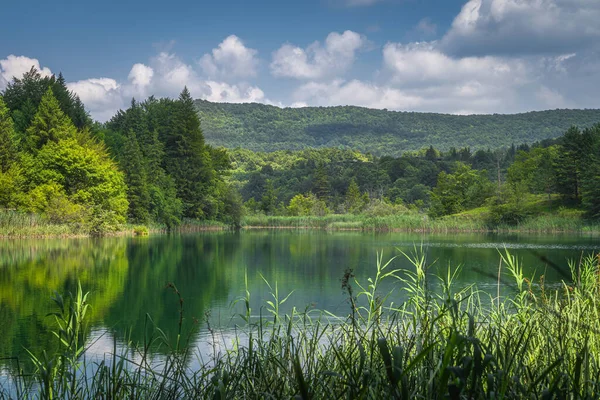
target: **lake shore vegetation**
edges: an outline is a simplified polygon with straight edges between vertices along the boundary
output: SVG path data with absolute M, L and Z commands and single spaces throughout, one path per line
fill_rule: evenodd
M 347 315 L 294 309 L 287 315 L 278 311 L 291 295 L 278 293 L 277 286 L 266 282 L 272 295 L 259 318 L 249 305 L 250 292 L 231 305 L 241 320 L 232 343 L 220 340 L 218 328 L 209 327 L 213 353 L 209 358 L 200 357 L 186 340 L 189 330 L 198 328 L 185 319 L 184 296 L 172 283 L 168 288 L 179 299 L 180 315 L 176 338 L 168 338 L 148 321 L 148 333 L 143 343 L 130 343 L 119 351 L 115 342 L 113 350 L 98 360 L 87 359 L 84 354 L 89 342 L 86 322 L 93 305 L 93 293 L 85 293 L 80 286 L 72 296 L 55 296 L 56 311 L 53 315 L 59 346 L 55 352 L 29 355 L 33 366 L 31 372 L 15 371 L 7 386 L 0 388 L 0 396 L 20 399 L 39 398 L 297 398 L 385 398 L 478 399 L 501 398 L 597 398 L 600 394 L 600 303 L 600 269 L 598 256 L 589 256 L 571 264 L 571 274 L 558 286 L 546 286 L 543 278 L 525 277 L 519 260 L 506 251 L 500 251 L 497 294 L 492 295 L 479 291 L 476 286 L 458 287 L 454 280 L 458 271 L 449 267 L 443 276 L 432 277 L 425 256 L 416 247 L 414 253 L 406 256 L 414 266 L 410 270 L 394 269 L 392 260 L 386 262 L 379 256 L 371 279 L 363 283 L 354 279 L 350 269 L 340 282 L 347 299 Z M 397 293 L 381 293 L 381 284 L 387 280 L 397 280 Z M 149 351 L 154 346 L 162 346 L 165 356 L 154 358 Z M 430 290 L 431 278 L 437 279 L 441 290 Z

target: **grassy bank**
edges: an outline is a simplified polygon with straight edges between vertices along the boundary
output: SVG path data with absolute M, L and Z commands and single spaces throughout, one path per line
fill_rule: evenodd
M 243 217 L 241 225 L 243 229 L 263 229 L 267 228 L 290 229 L 317 229 L 335 231 L 381 231 L 448 233 L 459 232 L 503 232 L 540 233 L 600 233 L 600 223 L 585 221 L 578 212 L 567 212 L 552 214 L 546 213 L 529 217 L 517 225 L 501 225 L 493 227 L 488 224 L 486 216 L 487 209 L 481 208 L 462 213 L 433 219 L 424 214 L 418 212 L 384 216 L 372 216 L 348 214 L 332 214 L 324 216 L 282 216 L 248 215 Z M 74 224 L 52 224 L 36 214 L 27 214 L 0 210 L 0 238 L 91 237 L 89 230 L 83 226 Z M 154 223 L 146 225 L 125 224 L 105 233 L 106 236 L 118 236 L 143 235 L 157 233 L 166 233 L 170 230 L 164 225 Z M 203 221 L 186 219 L 178 226 L 171 228 L 170 232 L 183 233 L 226 230 L 231 226 L 218 221 Z
M 273 216 L 257 215 L 243 217 L 242 226 L 247 229 L 260 228 L 305 228 L 335 230 L 389 231 L 411 231 L 420 232 L 481 231 L 487 230 L 486 226 L 480 221 L 469 219 L 454 219 L 448 218 L 432 220 L 423 214 L 413 213 L 385 216 L 371 216 L 347 214 L 334 214 L 323 216 Z
M 573 216 L 551 215 L 547 214 L 531 217 L 516 225 L 501 225 L 494 227 L 489 225 L 485 214 L 479 212 L 452 215 L 435 219 L 429 218 L 426 214 L 416 213 L 374 217 L 370 216 L 346 214 L 342 215 L 335 214 L 323 216 L 302 216 L 296 217 L 255 215 L 245 216 L 241 222 L 244 229 L 269 228 L 322 229 L 327 230 L 394 231 L 448 233 L 455 232 L 504 232 L 557 233 L 561 232 L 578 233 L 600 233 L 600 224 L 588 222 L 579 216 Z
M 111 354 L 94 364 L 84 360 L 87 297 L 80 291 L 70 299 L 57 299 L 57 335 L 61 340 L 61 349 L 54 354 L 32 355 L 35 367 L 31 375 L 17 374 L 1 392 L 3 397 L 82 398 L 140 399 L 153 398 L 278 398 L 316 399 L 333 398 L 364 399 L 392 398 L 397 399 L 501 399 L 548 398 L 592 399 L 600 397 L 600 270 L 597 257 L 590 257 L 571 265 L 573 281 L 551 288 L 526 280 L 518 261 L 508 253 L 501 254 L 498 286 L 512 288 L 513 295 L 503 299 L 478 292 L 477 287 L 457 288 L 453 282 L 456 272 L 449 269 L 447 275 L 440 277 L 443 289 L 440 293 L 429 292 L 427 281 L 427 264 L 421 252 L 410 257 L 414 266 L 413 271 L 393 270 L 393 264 L 379 260 L 372 279 L 365 284 L 352 279 L 352 271 L 348 271 L 341 283 L 348 300 L 348 316 L 291 311 L 290 315 L 280 315 L 279 308 L 287 298 L 272 287 L 272 300 L 265 305 L 260 319 L 251 318 L 258 312 L 248 308 L 250 292 L 238 303 L 247 305 L 241 311 L 245 323 L 238 327 L 234 343 L 219 343 L 217 330 L 209 327 L 215 352 L 210 360 L 203 360 L 198 369 L 189 367 L 196 357 L 195 350 L 186 345 L 184 309 L 180 309 L 179 334 L 167 357 L 154 361 L 149 350 L 153 345 L 169 346 L 169 342 L 156 327 L 145 342 L 117 354 L 116 345 Z M 381 281 L 395 279 L 406 301 L 396 305 L 379 288 Z M 184 295 L 171 286 L 182 304 Z
M 62 224 L 52 223 L 38 214 L 17 212 L 18 211 L 0 209 L 0 238 L 39 238 L 62 237 L 69 238 L 93 236 L 88 227 L 82 224 Z M 138 235 L 142 236 L 154 233 L 165 233 L 169 231 L 166 225 L 162 224 L 152 223 L 147 225 L 131 224 L 123 224 L 103 232 L 103 236 L 134 236 Z M 218 221 L 204 221 L 185 219 L 180 225 L 170 230 L 171 232 L 186 233 L 205 231 L 230 229 L 228 225 Z

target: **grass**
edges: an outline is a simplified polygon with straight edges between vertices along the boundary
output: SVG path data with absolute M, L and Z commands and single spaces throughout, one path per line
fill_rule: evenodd
M 52 224 L 37 214 L 25 213 L 12 210 L 7 210 L 0 208 L 0 238 L 42 237 L 65 237 L 86 236 L 86 232 L 80 227 L 68 224 Z
M 343 230 L 378 231 L 402 231 L 425 232 L 459 232 L 487 231 L 485 224 L 481 221 L 470 219 L 445 218 L 437 219 L 430 219 L 425 214 L 416 213 L 409 213 L 385 216 L 371 216 L 347 214 L 332 214 L 324 216 L 278 216 L 250 215 L 243 218 L 242 227 L 247 229 L 266 228 L 285 228 L 308 229 Z
M 490 226 L 488 216 L 491 210 L 486 206 L 479 207 L 439 218 L 430 218 L 425 214 L 415 211 L 409 211 L 397 214 L 381 216 L 374 216 L 347 214 L 333 214 L 322 216 L 267 216 L 263 214 L 244 216 L 241 227 L 248 229 L 263 228 L 281 228 L 337 230 L 425 232 L 440 233 L 469 232 L 512 232 L 535 233 L 596 233 L 600 232 L 600 223 L 586 220 L 583 211 L 575 208 L 567 208 L 560 206 L 562 200 L 554 194 L 550 199 L 545 195 L 528 195 L 524 207 L 528 217 L 517 225 L 508 225 Z
M 38 214 L 21 212 L 13 210 L 8 210 L 0 208 L 0 239 L 5 238 L 38 238 L 61 237 L 85 237 L 90 236 L 90 232 L 79 224 L 58 224 L 52 223 Z M 148 225 L 124 224 L 119 227 L 113 232 L 106 233 L 106 235 L 113 236 L 131 235 L 138 236 L 145 236 L 151 233 L 165 233 L 169 231 L 166 225 L 157 223 L 152 223 Z M 216 221 L 203 221 L 188 219 L 184 219 L 180 225 L 171 229 L 171 232 L 183 233 L 190 232 L 197 232 L 211 230 L 222 230 L 229 229 L 229 225 Z
M 273 296 L 264 307 L 266 315 L 253 319 L 249 292 L 237 302 L 243 320 L 233 343 L 224 344 L 224 351 L 214 351 L 213 357 L 194 369 L 189 366 L 195 351 L 186 345 L 186 334 L 182 332 L 183 298 L 175 287 L 170 287 L 180 300 L 179 337 L 166 358 L 157 363 L 151 359 L 151 344 L 169 345 L 157 327 L 145 342 L 118 353 L 115 345 L 112 355 L 89 366 L 84 359 L 86 297 L 81 290 L 64 300 L 57 298 L 57 337 L 62 348 L 53 355 L 31 355 L 36 367 L 30 376 L 17 375 L 1 393 L 3 397 L 26 398 L 95 398 L 108 399 L 185 398 L 228 399 L 232 398 L 361 399 L 518 399 L 531 398 L 554 399 L 592 399 L 600 397 L 600 269 L 598 256 L 584 258 L 571 264 L 572 281 L 553 289 L 527 279 L 518 260 L 507 251 L 501 252 L 497 288 L 509 286 L 513 295 L 502 297 L 485 295 L 475 287 L 457 288 L 454 281 L 458 271 L 450 269 L 439 279 L 443 291 L 431 292 L 427 279 L 429 265 L 423 252 L 417 249 L 407 256 L 415 268 L 409 271 L 394 268 L 393 260 L 386 262 L 378 255 L 373 277 L 366 282 L 357 282 L 349 269 L 341 281 L 348 300 L 348 316 L 292 310 L 290 314 L 280 315 L 280 306 L 291 298 L 279 293 L 276 285 L 268 284 Z M 392 295 L 380 291 L 381 281 L 395 280 L 404 301 L 396 304 Z M 215 330 L 209 326 L 215 344 Z

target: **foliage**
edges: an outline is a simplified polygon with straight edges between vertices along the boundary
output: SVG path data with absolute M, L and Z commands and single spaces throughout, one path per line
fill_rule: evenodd
M 294 216 L 323 216 L 330 213 L 330 211 L 327 207 L 325 201 L 320 199 L 314 193 L 307 193 L 306 195 L 298 194 L 291 199 L 288 207 L 287 208 L 289 215 Z
M 45 94 L 51 89 L 62 111 L 71 121 L 77 129 L 90 128 L 92 125 L 91 120 L 82 103 L 78 96 L 68 90 L 65 80 L 60 73 L 58 78 L 54 76 L 44 77 L 33 67 L 21 77 L 14 77 L 3 93 L 4 100 L 11 111 L 12 117 L 15 123 L 15 130 L 22 133 L 30 126 L 33 119 Z
M 280 307 L 293 299 L 293 293 L 281 295 L 276 285 L 264 280 L 273 297 L 265 303 L 265 314 L 253 319 L 248 288 L 240 299 L 242 324 L 235 329 L 234 343 L 224 352 L 217 352 L 217 346 L 224 345 L 213 332 L 214 355 L 194 368 L 189 366 L 194 354 L 191 342 L 179 341 L 174 347 L 157 326 L 150 335 L 151 343 L 129 344 L 121 353 L 115 348 L 108 357 L 95 364 L 87 364 L 80 351 L 86 347 L 83 334 L 88 315 L 86 297 L 80 288 L 68 308 L 60 297 L 55 300 L 59 310 L 55 315 L 61 347 L 57 352 L 31 356 L 37 368 L 29 380 L 19 374 L 9 383 L 20 399 L 30 398 L 33 383 L 45 398 L 263 398 L 347 398 L 351 399 L 408 398 L 456 399 L 597 398 L 599 394 L 600 363 L 596 356 L 600 351 L 599 258 L 591 255 L 571 265 L 571 279 L 558 287 L 545 287 L 543 279 L 536 285 L 525 277 L 519 260 L 506 251 L 500 254 L 499 287 L 501 278 L 508 287 L 508 295 L 487 296 L 475 286 L 458 287 L 455 280 L 458 271 L 449 267 L 445 275 L 432 276 L 425 252 L 416 248 L 413 254 L 402 254 L 413 264 L 410 270 L 397 268 L 393 258 L 386 263 L 380 254 L 372 277 L 366 283 L 354 279 L 350 268 L 342 278 L 342 288 L 348 299 L 348 310 L 342 315 L 293 310 L 284 316 Z M 159 364 L 152 362 L 148 345 L 156 342 L 170 351 Z M 171 284 L 179 300 L 178 338 L 182 338 L 183 294 Z M 382 290 L 387 281 L 393 283 L 404 302 L 394 303 L 392 293 Z M 442 289 L 436 292 L 429 288 L 433 281 Z
M 17 146 L 16 138 L 13 126 L 13 121 L 9 114 L 9 110 L 0 96 L 0 173 L 6 173 L 13 164 L 16 158 Z
M 486 172 L 473 170 L 471 167 L 460 162 L 456 162 L 455 172 L 450 174 L 443 171 L 438 175 L 438 182 L 432 193 L 431 207 L 429 212 L 431 216 L 435 217 L 457 213 L 466 209 L 477 207 L 483 204 L 486 199 L 492 195 L 493 191 L 493 186 L 486 176 Z
M 407 151 L 417 151 L 432 145 L 438 150 L 449 151 L 452 147 L 479 150 L 500 148 L 522 143 L 529 143 L 558 137 L 572 125 L 588 127 L 600 121 L 600 110 L 555 110 L 508 115 L 454 115 L 427 113 L 389 111 L 350 106 L 326 107 L 284 108 L 260 104 L 242 104 L 214 103 L 203 100 L 195 101 L 207 142 L 213 145 L 229 148 L 241 148 L 257 151 L 299 150 L 325 147 L 357 150 L 378 155 L 400 156 Z
M 527 207 L 527 198 L 530 196 L 524 182 L 508 184 L 503 186 L 501 192 L 492 198 L 488 199 L 489 213 L 487 217 L 487 222 L 490 227 L 496 227 L 500 225 L 515 226 L 526 220 L 529 215 Z
M 86 129 L 78 131 L 69 118 L 62 110 L 50 87 L 41 96 L 38 109 L 31 118 L 31 123 L 26 129 L 24 139 L 18 153 L 12 156 L 12 162 L 9 169 L 2 172 L 0 179 L 3 183 L 0 199 L 2 205 L 42 214 L 50 223 L 86 226 L 89 232 L 98 234 L 117 229 L 120 224 L 124 223 L 127 204 L 125 193 L 126 188 L 123 176 L 106 151 L 104 144 L 94 139 Z M 21 84 L 15 81 L 14 85 L 8 88 L 3 96 L 14 99 Z M 42 89 L 36 77 L 25 85 L 38 85 L 37 90 Z

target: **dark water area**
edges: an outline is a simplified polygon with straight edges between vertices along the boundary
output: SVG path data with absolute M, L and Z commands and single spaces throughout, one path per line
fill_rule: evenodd
M 266 231 L 225 232 L 137 238 L 0 240 L 0 358 L 14 356 L 26 358 L 25 348 L 35 352 L 53 348 L 56 344 L 51 332 L 55 327 L 53 319 L 45 315 L 53 309 L 52 295 L 75 292 L 78 281 L 88 294 L 91 307 L 89 322 L 90 339 L 95 354 L 112 351 L 113 341 L 139 343 L 152 332 L 154 326 L 159 327 L 171 340 L 177 336 L 180 313 L 179 298 L 167 284 L 175 284 L 184 301 L 183 332 L 193 331 L 191 342 L 197 342 L 208 334 L 206 319 L 213 327 L 225 332 L 241 322 L 235 315 L 243 312 L 242 304 L 234 302 L 245 295 L 247 282 L 253 316 L 267 315 L 266 304 L 276 286 L 281 299 L 293 292 L 280 311 L 323 309 L 342 317 L 350 312 L 347 296 L 341 289 L 341 279 L 350 268 L 358 280 L 366 285 L 368 277 L 375 277 L 377 253 L 383 253 L 384 262 L 397 255 L 389 268 L 414 269 L 400 251 L 410 253 L 420 248 L 431 266 L 428 272 L 432 290 L 440 290 L 439 280 L 434 276 L 446 274 L 448 268 L 462 267 L 456 279 L 457 288 L 475 284 L 482 292 L 494 297 L 498 289 L 497 274 L 501 251 L 507 248 L 522 264 L 525 276 L 537 282 L 542 274 L 547 285 L 557 285 L 570 277 L 568 260 L 578 260 L 583 256 L 600 250 L 600 241 L 596 237 L 567 235 L 555 236 L 473 234 L 425 235 L 399 233 L 371 234 L 352 232 L 328 232 Z M 502 274 L 501 293 L 510 297 L 512 280 L 504 269 Z M 400 281 L 390 279 L 381 286 L 382 295 L 392 290 L 399 292 Z

